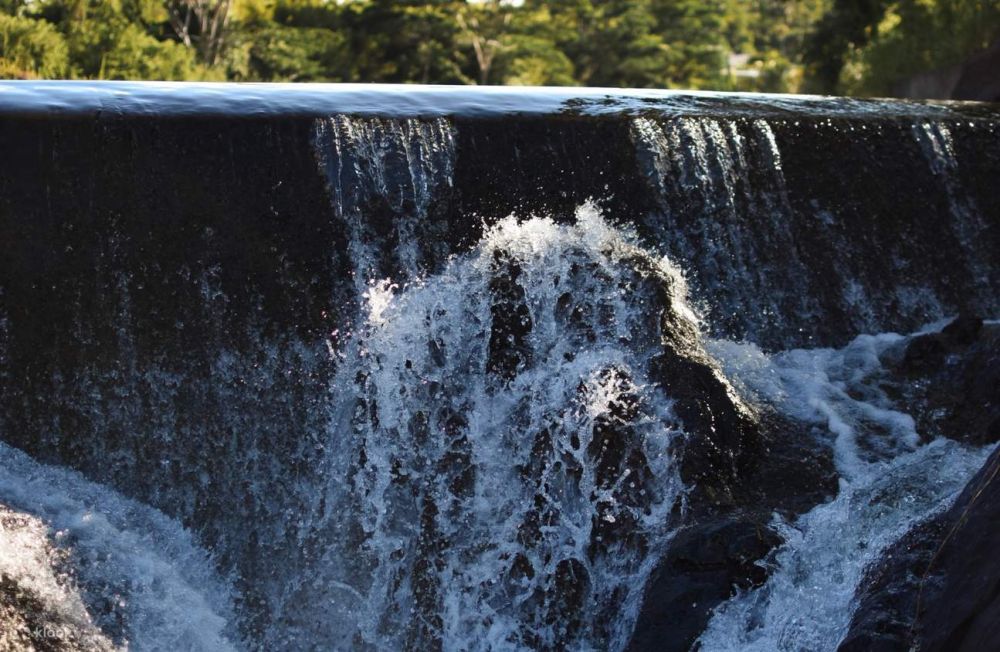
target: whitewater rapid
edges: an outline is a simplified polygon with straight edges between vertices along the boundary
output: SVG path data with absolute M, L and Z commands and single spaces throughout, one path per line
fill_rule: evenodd
M 491 228 L 470 254 L 453 258 L 440 273 L 428 277 L 410 266 L 409 283 L 377 278 L 377 257 L 369 250 L 355 249 L 364 287 L 362 317 L 331 349 L 341 366 L 331 391 L 339 398 L 331 413 L 326 475 L 330 480 L 310 525 L 322 558 L 278 620 L 295 623 L 303 595 L 332 594 L 322 628 L 299 624 L 297 636 L 375 649 L 437 645 L 446 650 L 533 649 L 623 649 L 627 646 L 648 577 L 679 523 L 688 487 L 679 479 L 674 452 L 686 434 L 667 397 L 644 372 L 662 336 L 648 321 L 650 309 L 633 288 L 636 261 L 642 261 L 678 287 L 671 307 L 698 329 L 706 328 L 687 298 L 684 274 L 667 260 L 642 249 L 633 236 L 610 225 L 594 205 L 584 205 L 571 226 L 544 218 L 506 219 Z M 842 349 L 802 349 L 766 355 L 753 345 L 710 339 L 707 349 L 748 399 L 814 426 L 811 435 L 831 449 L 841 485 L 837 497 L 790 523 L 776 520 L 775 527 L 786 541 L 766 562 L 775 570 L 767 584 L 720 605 L 701 640 L 704 649 L 835 649 L 850 622 L 852 598 L 867 565 L 912 525 L 949 505 L 988 453 L 945 440 L 923 441 L 911 416 L 899 411 L 877 384 L 886 371 L 879 357 L 907 341 L 906 335 L 862 335 Z M 602 418 L 630 428 L 641 463 L 622 455 L 611 478 L 598 478 L 601 461 L 590 453 Z M 512 322 L 502 332 L 505 357 L 492 356 L 497 318 Z M 272 630 L 274 645 L 288 644 L 290 629 Z M 640 406 L 622 420 L 622 405 Z
M 330 480 L 310 528 L 318 539 L 322 562 L 310 570 L 306 595 L 332 594 L 321 632 L 311 624 L 308 636 L 351 641 L 353 645 L 378 649 L 441 647 L 446 650 L 537 649 L 541 647 L 622 648 L 627 642 L 648 574 L 669 537 L 673 510 L 685 492 L 669 449 L 685 435 L 668 399 L 647 376 L 647 363 L 661 344 L 655 318 L 632 298 L 644 282 L 632 265 L 637 257 L 648 262 L 653 283 L 680 284 L 680 275 L 665 259 L 653 259 L 606 223 L 593 205 L 581 207 L 573 226 L 561 226 L 548 219 L 504 220 L 492 228 L 471 254 L 452 260 L 440 274 L 400 287 L 388 280 L 371 279 L 365 292 L 365 313 L 355 332 L 345 334 L 334 351 L 341 367 L 331 392 L 342 399 L 333 406 L 325 474 Z M 275 645 L 286 643 L 287 630 L 274 632 Z
M 835 649 L 846 634 L 856 607 L 855 594 L 868 567 L 880 559 L 882 553 L 915 525 L 948 508 L 989 455 L 994 446 L 972 447 L 945 438 L 926 439 L 916 431 L 913 417 L 898 410 L 880 386 L 887 373 L 881 360 L 891 348 L 905 344 L 908 338 L 897 334 L 861 335 L 842 349 L 793 350 L 766 356 L 754 345 L 715 340 L 708 346 L 730 376 L 745 389 L 790 416 L 814 425 L 814 435 L 831 445 L 839 478 L 838 496 L 788 523 L 775 515 L 775 526 L 786 542 L 762 562 L 774 571 L 764 586 L 740 593 L 717 608 L 699 641 L 704 651 L 818 652 Z M 940 329 L 940 322 L 917 334 Z
M 22 452 L 0 442 L 0 575 L 33 601 L 36 621 L 19 634 L 29 638 L 16 639 L 17 632 L 0 632 L 0 641 L 16 649 L 30 640 L 39 645 L 75 644 L 84 650 L 107 650 L 221 652 L 239 649 L 229 584 L 217 574 L 211 557 L 198 546 L 190 532 L 165 515 L 86 480 L 76 472 L 37 463 Z

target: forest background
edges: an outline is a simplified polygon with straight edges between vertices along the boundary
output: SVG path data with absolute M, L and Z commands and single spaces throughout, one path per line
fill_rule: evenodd
M 1000 44 L 1000 0 L 424 0 L 0 0 L 0 78 L 109 79 L 551 85 L 705 89 L 887 96 L 897 94 L 903 82 L 918 75 L 954 66 Z

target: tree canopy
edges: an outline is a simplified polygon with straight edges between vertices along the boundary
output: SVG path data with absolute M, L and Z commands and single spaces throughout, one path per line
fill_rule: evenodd
M 0 78 L 28 78 L 374 82 L 465 84 L 571 85 L 886 94 L 898 78 L 956 63 L 1000 39 L 1000 2 L 993 0 L 272 0 L 0 0 Z

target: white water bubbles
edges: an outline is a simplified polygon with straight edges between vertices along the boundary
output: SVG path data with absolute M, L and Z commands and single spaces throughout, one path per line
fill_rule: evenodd
M 786 540 L 766 563 L 773 565 L 773 573 L 761 588 L 741 593 L 718 607 L 699 642 L 705 651 L 815 652 L 835 649 L 847 631 L 854 609 L 854 595 L 868 565 L 877 560 L 883 551 L 916 524 L 950 504 L 986 458 L 989 451 L 973 449 L 945 439 L 922 444 L 910 415 L 897 411 L 879 385 L 883 370 L 880 357 L 905 339 L 899 335 L 860 336 L 843 349 L 794 350 L 767 356 L 752 345 L 716 341 L 709 346 L 729 375 L 791 417 L 815 424 L 820 437 L 830 440 L 841 481 L 838 497 L 809 511 L 793 523 L 776 522 L 776 527 Z
M 697 318 L 684 301 L 681 275 L 668 262 L 651 256 L 605 222 L 593 205 L 580 207 L 574 225 L 560 225 L 547 218 L 506 219 L 491 227 L 471 254 L 453 259 L 440 274 L 397 288 L 388 280 L 366 287 L 367 307 L 332 391 L 344 399 L 333 421 L 325 526 L 332 537 L 319 571 L 324 586 L 335 586 L 338 605 L 329 621 L 355 624 L 352 645 L 420 649 L 438 645 L 447 650 L 569 648 L 618 650 L 627 644 L 647 578 L 670 534 L 672 514 L 685 492 L 670 450 L 683 434 L 669 401 L 650 376 L 649 361 L 662 347 L 658 312 L 671 305 L 684 320 Z
M 64 570 L 69 564 L 68 553 L 53 546 L 49 539 L 49 528 L 38 518 L 11 510 L 0 504 L 0 650 L 30 649 L 37 643 L 57 644 L 66 648 L 98 652 L 114 650 L 115 644 L 96 627 L 71 576 Z
M 43 621 L 33 635 L 72 643 L 85 650 L 175 650 L 215 652 L 234 649 L 231 597 L 227 584 L 215 574 L 211 558 L 194 543 L 191 533 L 161 513 L 87 481 L 74 472 L 38 464 L 23 453 L 0 442 L 0 572 L 40 605 L 30 615 Z

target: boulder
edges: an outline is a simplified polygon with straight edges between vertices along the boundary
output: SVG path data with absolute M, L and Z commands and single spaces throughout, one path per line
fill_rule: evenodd
M 734 595 L 737 590 L 745 590 L 763 585 L 772 570 L 766 562 L 767 556 L 784 541 L 773 527 L 775 512 L 790 520 L 837 493 L 837 476 L 829 448 L 820 445 L 803 424 L 796 423 L 767 410 L 760 409 L 760 448 L 752 464 L 745 467 L 734 485 L 734 504 L 724 505 L 693 501 L 687 514 L 688 524 L 672 539 L 647 584 L 643 603 L 629 647 L 632 652 L 689 650 L 707 624 L 714 608 Z
M 844 652 L 867 650 L 918 650 L 925 652 L 1000 650 L 1000 559 L 996 554 L 1000 541 L 1000 450 L 996 450 L 948 511 L 916 527 L 889 549 L 869 571 L 857 594 L 859 606 L 839 651 Z
M 755 515 L 734 515 L 719 517 L 691 525 L 677 534 L 671 542 L 668 552 L 652 575 L 647 586 L 644 603 L 630 645 L 630 650 L 687 651 L 704 628 L 714 607 L 729 598 L 735 589 L 747 589 L 761 585 L 767 578 L 767 570 L 757 562 L 782 541 L 781 537 Z
M 981 445 L 1000 441 L 1000 324 L 985 323 L 979 317 L 963 315 L 954 320 L 939 332 L 925 334 L 910 339 L 902 349 L 890 354 L 890 364 L 898 373 L 898 390 L 917 422 L 919 432 L 931 436 L 943 436 L 974 445 Z

